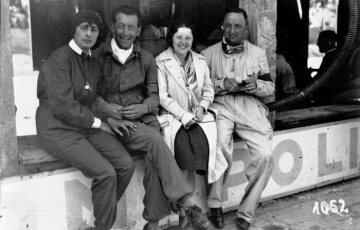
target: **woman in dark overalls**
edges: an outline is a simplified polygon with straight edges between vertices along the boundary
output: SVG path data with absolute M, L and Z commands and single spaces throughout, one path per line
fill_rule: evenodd
M 117 203 L 127 187 L 134 171 L 134 162 L 123 146 L 111 133 L 109 126 L 100 120 L 100 115 L 95 115 L 93 111 L 107 111 L 116 110 L 116 106 L 107 103 L 95 94 L 97 82 L 101 72 L 98 64 L 91 56 L 91 49 L 96 42 L 102 27 L 102 22 L 98 13 L 86 9 L 74 15 L 72 22 L 73 38 L 68 44 L 54 51 L 43 65 L 39 73 L 37 94 L 40 103 L 36 113 L 36 124 L 38 136 L 43 147 L 48 153 L 65 162 L 69 165 L 78 169 L 87 177 L 92 179 L 92 200 L 94 208 L 95 226 L 88 229 L 105 230 L 111 229 L 116 219 L 117 213 Z M 124 128 L 136 128 L 129 122 L 124 121 Z

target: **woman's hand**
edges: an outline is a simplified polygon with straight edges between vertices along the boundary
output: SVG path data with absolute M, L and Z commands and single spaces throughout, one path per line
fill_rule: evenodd
M 100 129 L 101 130 L 105 132 L 109 133 L 113 135 L 115 135 L 115 133 L 114 133 L 109 125 L 110 124 L 104 123 L 106 122 L 101 122 Z
M 108 103 L 104 108 L 104 113 L 108 116 L 112 118 L 120 120 L 122 119 L 122 115 L 123 107 L 120 105 L 112 103 Z
M 193 110 L 193 114 L 195 115 L 196 122 L 197 121 L 201 122 L 203 119 L 205 109 L 201 106 L 197 106 L 199 107 L 196 107 L 194 111 Z
M 116 133 L 121 136 L 123 136 L 123 132 L 125 132 L 130 138 L 130 131 L 134 131 L 135 132 L 137 127 L 134 123 L 127 120 L 119 120 L 111 118 L 108 118 L 108 122 L 112 130 Z
M 187 123 L 186 123 L 184 128 L 186 129 L 190 129 L 192 125 L 193 125 L 197 122 L 193 119 L 192 119 Z

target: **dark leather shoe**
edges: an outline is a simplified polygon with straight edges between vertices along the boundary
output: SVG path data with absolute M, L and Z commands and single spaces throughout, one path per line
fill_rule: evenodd
M 185 211 L 187 217 L 193 226 L 194 230 L 214 230 L 214 228 L 213 226 L 207 217 L 201 210 L 198 206 L 194 205 L 186 210 Z
M 224 227 L 224 215 L 222 209 L 223 208 L 210 208 L 210 215 L 209 219 L 213 224 L 216 228 L 221 229 Z
M 238 229 L 243 230 L 248 230 L 250 226 L 250 223 L 245 220 L 242 218 L 239 217 L 235 219 L 236 227 L 237 225 Z
M 159 226 L 158 222 L 149 222 L 144 226 L 143 230 L 161 230 L 160 226 Z

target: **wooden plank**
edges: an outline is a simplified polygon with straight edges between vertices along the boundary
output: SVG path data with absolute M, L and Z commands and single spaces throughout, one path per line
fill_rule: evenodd
M 288 129 L 297 127 L 301 127 L 330 122 L 360 117 L 360 105 L 330 105 L 326 106 L 315 107 L 300 109 L 277 112 L 276 114 L 275 129 L 278 130 Z
M 57 169 L 61 169 L 69 167 L 68 165 L 49 154 L 44 150 L 40 147 L 39 141 L 36 135 L 32 135 L 28 136 L 18 136 L 18 148 L 20 167 L 20 174 L 22 175 L 27 174 L 31 174 L 46 171 L 52 171 Z
M 69 165 L 61 161 L 42 149 L 38 139 L 36 135 L 31 135 L 27 136 L 18 136 L 18 148 L 20 167 L 20 175 L 36 173 L 47 171 L 52 171 L 57 169 L 61 169 L 70 167 Z M 138 160 L 143 158 L 144 154 L 143 152 L 130 152 L 134 160 Z

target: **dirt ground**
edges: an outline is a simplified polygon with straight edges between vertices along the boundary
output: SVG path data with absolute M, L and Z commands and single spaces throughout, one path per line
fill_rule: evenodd
M 279 199 L 266 202 L 260 205 L 257 211 L 255 220 L 249 230 L 360 230 L 360 198 L 359 194 L 360 188 L 360 177 L 342 182 L 320 188 L 289 196 Z M 234 221 L 236 216 L 236 212 L 225 213 L 225 225 L 224 230 L 237 230 Z M 331 211 L 321 207 L 321 202 L 328 203 L 333 200 L 339 212 L 335 213 L 337 209 Z M 314 209 L 318 203 L 319 205 L 319 213 Z M 179 228 L 173 227 L 167 230 L 176 230 Z M 342 211 L 342 203 L 341 198 L 345 204 Z M 325 210 L 325 215 L 321 210 Z M 348 213 L 345 212 L 347 209 Z

